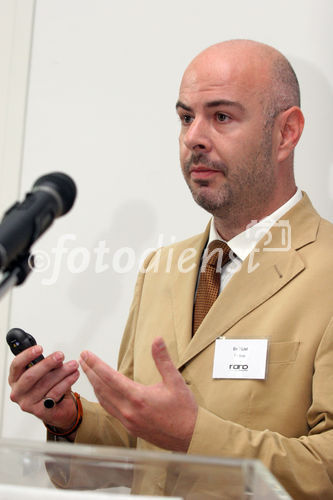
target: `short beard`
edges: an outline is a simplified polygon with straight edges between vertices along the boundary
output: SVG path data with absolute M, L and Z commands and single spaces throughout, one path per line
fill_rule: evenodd
M 214 194 L 207 192 L 205 188 L 209 189 L 209 181 L 205 180 L 196 181 L 196 185 L 203 189 L 195 189 L 188 182 L 193 198 L 198 205 L 213 215 L 228 216 L 232 216 L 238 220 L 240 216 L 244 216 L 246 212 L 249 216 L 261 211 L 260 207 L 267 205 L 275 186 L 275 177 L 271 159 L 272 143 L 272 128 L 271 124 L 266 122 L 262 140 L 257 151 L 253 152 L 252 157 L 235 169 L 229 169 L 228 166 L 220 162 L 212 162 L 206 157 L 204 153 L 192 154 L 190 159 L 184 165 L 184 174 L 189 178 L 191 165 L 201 164 L 221 171 L 225 177 L 226 181 L 220 190 Z
M 231 194 L 230 186 L 226 186 L 227 191 L 229 191 L 229 195 L 225 197 L 221 192 L 217 193 L 216 199 L 212 199 L 201 192 L 197 192 L 187 181 L 190 175 L 190 169 L 192 165 L 198 165 L 199 163 L 222 173 L 226 179 L 229 175 L 229 169 L 224 163 L 212 161 L 203 153 L 192 153 L 191 157 L 184 163 L 184 176 L 192 194 L 194 201 L 205 210 L 212 213 L 222 205 L 224 206 L 229 203 L 227 201 Z M 209 180 L 201 179 L 196 181 L 196 185 L 202 187 L 209 187 Z
M 190 186 L 190 188 L 194 201 L 205 210 L 213 215 L 222 208 L 227 211 L 232 206 L 232 202 L 233 194 L 230 185 L 225 185 L 223 191 L 219 191 L 214 198 L 211 196 L 207 196 L 203 191 L 195 192 Z M 204 187 L 209 185 L 208 181 L 200 181 L 200 187 Z

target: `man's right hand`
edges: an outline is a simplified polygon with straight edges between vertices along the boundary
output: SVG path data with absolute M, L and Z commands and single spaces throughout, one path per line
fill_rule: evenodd
M 42 347 L 37 345 L 25 350 L 15 357 L 10 367 L 8 382 L 12 389 L 10 397 L 12 401 L 17 403 L 23 411 L 30 413 L 34 415 L 45 423 L 56 427 L 60 430 L 66 431 L 72 427 L 76 419 L 77 413 L 77 409 L 73 398 L 71 395 L 71 386 L 76 382 L 79 377 L 78 362 L 73 360 L 64 363 L 64 354 L 58 351 L 50 355 L 30 368 L 26 369 L 27 365 L 42 353 Z M 50 409 L 45 408 L 43 403 L 45 398 L 51 398 L 55 401 L 59 401 L 65 393 L 65 397 L 61 402 Z

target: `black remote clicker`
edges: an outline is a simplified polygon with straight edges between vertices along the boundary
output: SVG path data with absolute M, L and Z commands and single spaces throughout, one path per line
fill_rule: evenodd
M 12 352 L 15 356 L 26 349 L 37 344 L 33 336 L 23 330 L 19 328 L 13 328 L 9 330 L 6 336 L 6 340 Z M 35 359 L 30 362 L 26 367 L 27 369 L 45 358 L 42 354 Z
M 26 349 L 33 346 L 37 344 L 33 336 L 23 330 L 19 328 L 13 328 L 9 330 L 6 336 L 6 340 L 12 352 L 15 356 L 17 355 Z M 64 398 L 65 394 L 57 401 L 56 401 L 50 397 L 45 397 L 43 403 L 45 408 L 52 409 L 55 405 L 60 403 Z M 26 370 L 44 359 L 44 355 L 40 355 L 29 363 L 26 367 Z

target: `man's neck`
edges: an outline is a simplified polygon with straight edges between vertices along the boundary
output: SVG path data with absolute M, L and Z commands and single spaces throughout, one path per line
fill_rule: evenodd
M 295 185 L 295 189 L 294 189 L 283 197 L 280 197 L 278 201 L 275 202 L 271 201 L 271 203 L 265 207 L 256 208 L 249 209 L 242 213 L 237 213 L 237 210 L 229 210 L 222 215 L 214 214 L 214 218 L 215 228 L 223 240 L 228 241 L 266 217 L 267 217 L 276 211 L 295 195 L 297 189 Z

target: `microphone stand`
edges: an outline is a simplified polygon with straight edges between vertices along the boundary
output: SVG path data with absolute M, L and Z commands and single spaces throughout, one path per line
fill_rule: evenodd
M 2 273 L 2 280 L 0 283 L 0 300 L 13 287 L 22 284 L 30 273 L 34 265 L 33 257 L 28 250 L 28 252 L 19 257 L 6 269 Z

